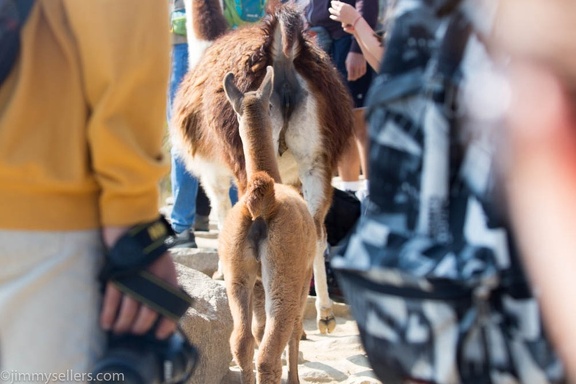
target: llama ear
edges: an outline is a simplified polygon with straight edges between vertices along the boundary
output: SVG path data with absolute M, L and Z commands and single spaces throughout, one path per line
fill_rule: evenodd
M 225 93 L 235 112 L 240 115 L 241 113 L 241 109 L 242 101 L 244 96 L 242 92 L 237 88 L 234 82 L 234 77 L 233 73 L 229 72 L 225 77 L 223 82 L 223 86 Z
M 267 66 L 266 70 L 266 74 L 259 88 L 259 91 L 264 95 L 269 98 L 271 97 L 273 90 L 274 71 L 272 66 Z

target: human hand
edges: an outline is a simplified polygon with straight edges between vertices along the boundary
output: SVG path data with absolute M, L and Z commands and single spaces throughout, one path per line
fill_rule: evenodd
M 347 80 L 350 81 L 354 81 L 360 78 L 366 73 L 367 69 L 367 64 L 364 56 L 360 53 L 353 52 L 349 52 L 346 59 L 345 63 L 348 75 Z
M 110 330 L 118 334 L 126 333 L 143 334 L 150 330 L 157 320 L 159 314 L 150 308 L 140 303 L 131 297 L 124 294 L 110 281 L 106 287 L 100 319 L 101 327 L 106 330 Z M 169 253 L 167 252 L 150 265 L 147 270 L 167 283 L 176 287 L 178 286 L 176 273 L 173 261 Z M 158 339 L 164 339 L 168 337 L 176 330 L 177 324 L 174 320 L 164 317 L 157 326 L 155 334 Z
M 353 34 L 354 32 L 354 24 L 362 17 L 359 13 L 354 7 L 349 4 L 336 0 L 332 0 L 331 5 L 329 9 L 330 14 L 330 18 L 333 20 L 340 21 L 342 24 L 342 28 L 347 32 Z

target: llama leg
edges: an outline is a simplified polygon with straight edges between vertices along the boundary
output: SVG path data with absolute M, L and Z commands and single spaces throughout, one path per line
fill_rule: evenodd
M 258 351 L 257 364 L 257 383 L 281 383 L 282 371 L 282 367 L 281 356 L 289 336 L 283 337 L 284 344 L 277 337 L 277 335 L 265 335 L 263 341 Z M 271 324 L 272 328 L 277 328 L 278 324 Z
M 333 303 L 328 294 L 327 282 L 327 278 L 324 255 L 327 245 L 326 241 L 323 239 L 317 242 L 317 252 L 314 259 L 313 269 L 314 271 L 314 283 L 316 294 L 316 300 L 315 304 L 317 313 L 317 326 L 321 334 L 331 333 L 335 328 L 336 322 L 332 307 Z
M 254 308 L 252 328 L 252 333 L 254 336 L 258 345 L 261 344 L 264 333 L 266 321 L 265 304 L 265 294 L 263 286 L 261 281 L 257 281 L 254 287 L 253 296 Z
M 288 344 L 288 377 L 287 384 L 298 384 L 299 382 L 298 372 L 299 356 L 299 350 L 300 336 L 303 331 L 302 317 L 298 317 L 295 322 L 295 326 Z
M 317 327 L 322 334 L 330 333 L 334 330 L 336 323 L 332 308 L 333 305 L 328 292 L 327 279 L 324 255 L 327 246 L 326 235 L 324 225 L 324 220 L 330 205 L 331 187 L 330 181 L 331 177 L 329 172 L 323 171 L 321 167 L 315 167 L 310 166 L 308 171 L 301 172 L 300 176 L 302 183 L 302 189 L 304 198 L 315 221 L 318 241 L 316 253 L 313 266 L 316 297 Z M 301 169 L 307 169 L 306 166 Z
M 245 281 L 236 280 L 235 276 L 229 276 L 227 280 L 227 289 L 229 300 L 229 304 L 231 311 L 234 325 L 230 340 L 231 349 L 233 356 L 241 371 L 242 384 L 254 384 L 255 380 L 253 360 L 254 356 L 254 338 L 251 333 L 252 305 L 252 299 L 251 290 Z
M 254 384 L 254 350 L 255 344 L 251 329 L 253 306 L 253 292 L 260 266 L 253 249 L 247 240 L 242 241 L 250 230 L 252 219 L 245 215 L 242 209 L 232 209 L 225 227 L 220 235 L 218 250 L 223 266 L 223 270 L 226 275 L 225 283 L 229 306 L 233 321 L 233 331 L 230 338 L 230 346 L 234 359 L 240 368 L 243 384 Z
M 201 183 L 210 201 L 212 208 L 216 211 L 218 218 L 218 229 L 222 230 L 225 219 L 231 208 L 229 192 L 231 184 L 231 177 L 230 173 L 222 172 L 220 168 L 207 166 L 201 177 Z
M 211 205 L 216 211 L 218 218 L 218 229 L 222 230 L 225 219 L 231 208 L 231 204 L 229 195 L 229 191 L 231 184 L 231 176 L 219 168 L 207 165 L 201 176 L 201 183 L 210 201 Z M 224 276 L 221 262 L 219 259 L 217 271 L 214 273 L 213 278 L 219 280 L 223 280 Z
M 277 304 L 271 304 L 270 312 L 267 317 L 264 335 L 258 351 L 257 360 L 257 383 L 280 383 L 282 374 L 282 364 L 281 360 L 282 354 L 290 338 L 294 331 L 294 320 L 296 307 L 294 301 L 286 297 L 291 293 L 287 290 L 282 290 L 282 294 L 270 298 L 271 302 Z
M 298 372 L 299 358 L 299 346 L 302 333 L 304 332 L 303 327 L 304 312 L 309 289 L 309 282 L 312 276 L 312 270 L 310 269 L 305 278 L 302 287 L 300 295 L 300 316 L 295 319 L 293 332 L 288 345 L 288 384 L 298 384 L 299 382 Z

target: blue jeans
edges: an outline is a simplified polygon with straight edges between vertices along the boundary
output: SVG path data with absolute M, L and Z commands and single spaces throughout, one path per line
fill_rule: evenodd
M 199 184 L 198 179 L 193 176 L 187 171 L 183 162 L 172 153 L 171 172 L 172 195 L 174 199 L 174 203 L 170 218 L 175 232 L 179 233 L 192 228 L 194 223 L 196 211 L 196 199 Z M 174 44 L 172 50 L 172 68 L 169 88 L 168 103 L 168 121 L 170 121 L 170 116 L 174 97 L 180 83 L 187 72 L 188 66 L 188 46 L 185 42 L 184 44 Z

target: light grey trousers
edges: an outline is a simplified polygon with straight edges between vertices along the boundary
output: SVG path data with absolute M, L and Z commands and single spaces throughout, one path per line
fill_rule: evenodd
M 104 335 L 98 324 L 101 300 L 97 276 L 103 257 L 103 247 L 98 230 L 58 232 L 14 231 L 0 230 L 0 369 L 1 373 L 0 382 L 27 382 L 31 374 L 88 373 L 96 358 L 101 354 L 104 343 Z

